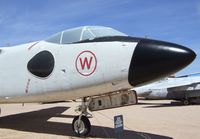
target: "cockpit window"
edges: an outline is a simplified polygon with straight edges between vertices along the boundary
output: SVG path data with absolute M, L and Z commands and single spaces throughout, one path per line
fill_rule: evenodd
M 116 30 L 108 27 L 98 26 L 83 26 L 85 27 L 80 27 L 67 30 L 57 34 L 45 40 L 48 42 L 60 44 L 67 44 L 74 43 L 86 40 L 90 40 L 101 37 L 118 36 L 127 36 L 127 35 Z
M 55 43 L 59 44 L 60 43 L 61 35 L 63 33 L 58 33 L 52 36 L 46 40 L 48 42 Z
M 84 30 L 86 31 L 83 31 L 83 34 L 81 40 L 89 40 L 94 39 L 94 35 L 92 35 L 88 30 Z
M 80 28 L 76 29 L 73 29 L 64 31 L 63 34 L 62 40 L 62 44 L 65 44 L 72 43 L 80 41 L 80 40 L 82 29 Z
M 97 37 L 112 36 L 124 36 L 126 35 L 118 31 L 111 28 L 91 28 L 90 31 Z

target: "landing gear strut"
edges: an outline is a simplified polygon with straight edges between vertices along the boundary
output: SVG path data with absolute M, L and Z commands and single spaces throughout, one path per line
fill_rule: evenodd
M 81 112 L 81 114 L 80 115 L 75 117 L 73 120 L 72 124 L 72 128 L 75 134 L 79 136 L 87 136 L 89 134 L 91 127 L 90 120 L 89 122 L 88 116 L 90 116 L 92 115 L 87 112 L 88 106 L 87 98 L 83 98 L 82 100 L 82 104 L 75 110 Z

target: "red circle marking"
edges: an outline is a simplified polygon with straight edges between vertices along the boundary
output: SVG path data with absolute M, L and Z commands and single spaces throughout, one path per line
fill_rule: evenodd
M 89 76 L 95 72 L 97 65 L 97 61 L 96 57 L 94 53 L 88 50 L 84 51 L 83 51 L 77 56 L 75 64 L 76 69 L 78 72 L 79 73 L 83 76 Z M 85 53 L 89 53 L 93 56 L 95 61 L 94 60 L 95 64 L 95 65 L 92 71 L 88 73 L 83 73 L 79 70 L 78 65 L 78 60 L 81 55 Z M 80 64 L 80 63 L 79 62 L 79 64 Z M 92 63 L 91 62 L 91 64 L 92 64 Z

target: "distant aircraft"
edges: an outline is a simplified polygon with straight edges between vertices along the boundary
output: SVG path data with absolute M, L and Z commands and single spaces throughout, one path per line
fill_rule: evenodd
M 131 37 L 112 28 L 99 26 L 84 26 L 63 31 L 52 36 L 44 40 L 12 47 L 4 48 L 0 48 L 0 66 L 0 103 L 19 103 L 42 102 L 82 99 L 82 103 L 78 109 L 81 114 L 75 117 L 72 124 L 73 131 L 78 135 L 85 136 L 90 132 L 91 126 L 89 119 L 87 118 L 88 114 L 87 109 L 96 110 L 125 105 L 125 104 L 134 103 L 134 97 L 127 93 L 132 87 L 145 84 L 172 74 L 187 66 L 195 59 L 196 55 L 192 50 L 183 46 L 176 44 L 162 41 L 140 38 Z M 114 100 L 118 100 L 115 106 L 111 102 L 110 95 Z
M 178 100 L 183 102 L 183 104 L 187 105 L 193 102 L 198 102 L 199 99 L 200 101 L 200 75 L 199 73 L 197 74 L 192 74 L 183 76 L 175 77 L 169 77 L 159 81 L 140 87 L 137 87 L 133 89 L 137 94 L 138 97 L 143 97 L 147 99 L 169 99 Z

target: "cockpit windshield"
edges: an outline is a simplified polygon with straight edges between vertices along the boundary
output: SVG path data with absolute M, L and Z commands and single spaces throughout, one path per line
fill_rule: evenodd
M 68 44 L 82 41 L 87 40 L 92 40 L 96 38 L 104 37 L 117 36 L 127 36 L 127 35 L 116 30 L 112 28 L 100 26 L 83 26 L 85 27 L 80 27 L 67 30 L 63 31 L 52 36 L 45 40 L 48 42 L 60 44 Z

